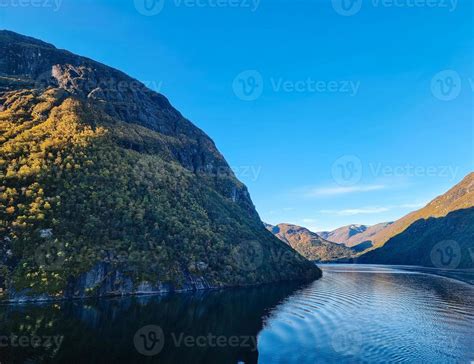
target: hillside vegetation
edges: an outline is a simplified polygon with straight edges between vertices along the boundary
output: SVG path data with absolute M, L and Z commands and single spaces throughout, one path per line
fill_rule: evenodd
M 285 280 L 306 280 L 320 277 L 319 269 L 266 231 L 258 216 L 245 186 L 238 181 L 210 138 L 188 121 L 163 97 L 122 73 L 98 63 L 55 48 L 49 44 L 3 30 L 0 34 L 0 253 L 0 296 L 20 295 L 62 297 L 132 293 L 145 285 L 150 290 L 189 289 L 275 282 Z

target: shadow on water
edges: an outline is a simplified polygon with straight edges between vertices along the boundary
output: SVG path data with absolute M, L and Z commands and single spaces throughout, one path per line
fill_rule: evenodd
M 279 363 L 290 364 L 407 362 L 412 363 L 468 363 L 474 360 L 474 313 L 472 309 L 474 301 L 474 286 L 466 283 L 427 272 L 425 268 L 364 265 L 322 265 L 324 277 L 308 285 L 278 285 L 151 297 L 137 297 L 53 303 L 38 305 L 12 305 L 0 306 L 0 360 L 1 364 L 18 363 L 226 363 Z
M 138 363 L 149 362 L 172 363 L 235 363 L 239 362 L 254 363 L 258 362 L 257 336 L 263 327 L 263 321 L 278 304 L 304 286 L 297 284 L 285 284 L 239 289 L 158 296 L 51 303 L 39 305 L 0 306 L 0 363 L 51 362 L 83 363 Z M 136 335 L 137 331 L 150 325 L 155 326 L 141 331 Z

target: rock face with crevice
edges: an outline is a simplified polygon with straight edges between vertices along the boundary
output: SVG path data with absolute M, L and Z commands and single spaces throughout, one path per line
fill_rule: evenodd
M 173 108 L 164 96 L 148 89 L 143 84 L 119 71 L 38 40 L 7 31 L 0 31 L 0 251 L 10 251 L 11 255 L 0 260 L 0 272 L 4 299 L 83 297 L 90 295 L 129 294 L 147 292 L 198 289 L 318 278 L 321 274 L 319 269 L 266 231 L 256 211 L 245 186 L 237 179 L 211 139 Z

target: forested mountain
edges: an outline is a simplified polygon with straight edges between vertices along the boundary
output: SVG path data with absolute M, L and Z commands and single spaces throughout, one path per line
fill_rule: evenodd
M 165 97 L 148 89 L 141 83 L 114 69 L 32 38 L 0 30 L 0 253 L 0 287 L 4 297 L 17 298 L 42 295 L 49 297 L 75 297 L 254 284 L 287 280 L 312 279 L 320 277 L 320 270 L 273 236 L 263 227 L 245 186 L 238 181 L 211 139 L 174 109 Z

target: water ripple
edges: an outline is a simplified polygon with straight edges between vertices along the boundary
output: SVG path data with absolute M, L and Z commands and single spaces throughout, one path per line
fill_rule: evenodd
M 376 362 L 405 363 L 428 362 L 432 363 L 469 362 L 474 359 L 474 314 L 472 309 L 474 301 L 474 286 L 437 276 L 387 267 L 345 266 L 325 266 L 323 279 L 298 292 L 273 310 L 259 336 L 259 362 L 268 363 L 362 362 L 372 363 Z

